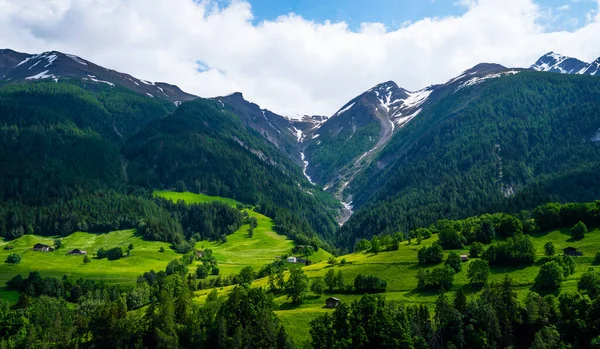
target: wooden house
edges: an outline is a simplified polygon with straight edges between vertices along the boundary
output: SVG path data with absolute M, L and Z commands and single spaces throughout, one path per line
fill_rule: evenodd
M 467 262 L 469 259 L 468 255 L 464 254 L 461 254 L 460 257 L 462 262 Z
M 68 252 L 69 255 L 86 255 L 87 253 L 87 251 L 82 250 L 78 249 L 74 249 Z
M 50 247 L 50 246 L 39 243 L 38 243 L 33 246 L 33 251 L 49 252 L 54 251 L 54 248 Z
M 335 297 L 330 297 L 326 299 L 326 308 L 334 308 L 338 307 L 341 303 L 341 300 Z

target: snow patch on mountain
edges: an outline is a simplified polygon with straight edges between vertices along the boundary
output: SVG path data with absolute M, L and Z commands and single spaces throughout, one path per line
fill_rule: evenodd
M 464 88 L 475 85 L 479 84 L 487 80 L 510 75 L 514 75 L 519 73 L 519 71 L 513 70 L 514 71 L 500 72 L 502 73 L 491 74 L 480 77 L 475 77 L 468 80 L 460 85 L 455 91 L 456 92 Z
M 352 108 L 355 104 L 355 102 L 352 103 L 343 108 L 333 115 L 333 117 L 338 116 L 346 112 Z
M 89 80 L 100 83 L 102 83 L 110 85 L 112 87 L 116 86 L 112 83 L 107 81 L 96 79 L 97 78 L 93 75 L 88 75 Z M 82 79 L 86 80 L 88 79 L 84 78 Z
M 79 57 L 71 54 L 70 54 L 66 54 L 66 56 L 70 58 L 76 62 L 82 65 L 88 66 L 86 65 L 88 64 Z
M 27 77 L 26 80 L 36 80 L 40 79 L 53 78 L 56 82 L 57 78 L 52 74 L 48 74 L 49 70 L 46 70 L 42 72 L 33 76 Z

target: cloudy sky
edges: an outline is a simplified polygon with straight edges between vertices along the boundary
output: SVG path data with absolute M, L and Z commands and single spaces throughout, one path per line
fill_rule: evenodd
M 141 79 L 174 83 L 189 92 L 205 97 L 218 96 L 241 90 L 247 99 L 283 115 L 312 114 L 331 115 L 351 98 L 378 83 L 393 80 L 406 89 L 417 90 L 429 85 L 446 81 L 479 62 L 493 62 L 515 67 L 528 67 L 542 54 L 553 51 L 591 61 L 600 56 L 600 0 L 246 0 L 0 0 L 0 47 L 31 53 L 54 50 L 75 54 L 106 67 L 129 73 Z

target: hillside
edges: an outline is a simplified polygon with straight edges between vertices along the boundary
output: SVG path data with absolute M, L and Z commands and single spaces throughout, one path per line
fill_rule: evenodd
M 387 281 L 388 287 L 384 295 L 387 300 L 394 300 L 409 304 L 427 304 L 432 308 L 439 295 L 438 291 L 417 291 L 417 272 L 423 267 L 418 264 L 417 253 L 422 247 L 432 245 L 438 238 L 436 234 L 419 245 L 414 239 L 410 244 L 406 241 L 401 243 L 397 251 L 375 253 L 354 253 L 337 257 L 338 264 L 333 267 L 324 261 L 304 268 L 306 275 L 312 280 L 323 277 L 328 270 L 343 271 L 345 284 L 351 284 L 357 275 L 375 275 Z M 535 291 L 534 282 L 544 258 L 544 243 L 553 242 L 559 251 L 568 246 L 576 247 L 584 256 L 575 258 L 576 272 L 561 283 L 560 292 L 577 291 L 577 282 L 581 276 L 591 266 L 600 244 L 600 229 L 592 230 L 582 241 L 571 241 L 570 229 L 560 229 L 536 234 L 530 237 L 537 251 L 537 263 L 531 266 L 499 267 L 491 267 L 490 282 L 500 282 L 508 275 L 514 283 L 519 299 L 524 299 L 529 292 Z M 335 291 L 319 296 L 311 294 L 301 306 L 293 306 L 285 295 L 277 296 L 276 302 L 279 308 L 275 311 L 298 344 L 309 340 L 308 323 L 317 316 L 326 313 L 330 313 L 334 310 L 324 308 L 325 300 L 333 295 L 348 304 L 361 298 L 361 294 L 348 294 Z M 475 259 L 463 264 L 462 271 L 455 275 L 453 287 L 446 292 L 450 298 L 460 289 L 466 292 L 470 299 L 484 290 L 480 287 L 471 287 L 467 278 L 468 265 Z M 197 291 L 197 300 L 202 303 L 210 290 Z M 468 254 L 468 246 L 461 250 L 444 250 L 444 261 L 450 252 L 460 252 Z M 252 284 L 256 287 L 267 287 L 267 279 L 259 279 Z M 220 290 L 220 294 L 225 294 L 233 288 L 230 286 Z M 423 269 L 432 269 L 440 265 L 432 265 Z M 347 260 L 345 266 L 339 263 L 343 259 Z
M 256 217 L 258 225 L 253 231 L 253 237 L 248 236 L 249 225 L 244 225 L 233 234 L 228 236 L 227 242 L 223 243 L 216 241 L 198 241 L 195 247 L 200 250 L 211 249 L 219 264 L 220 275 L 225 276 L 239 273 L 242 268 L 250 265 L 256 272 L 263 266 L 277 260 L 275 257 L 290 254 L 291 250 L 295 245 L 292 240 L 276 233 L 274 223 L 272 219 L 254 211 L 247 210 L 251 217 Z M 229 198 L 212 197 L 200 194 L 157 191 L 154 195 L 166 198 L 175 202 L 182 200 L 190 204 L 218 201 L 234 206 L 240 203 Z M 320 262 L 328 259 L 330 254 L 321 249 L 309 258 L 313 262 Z M 196 265 L 202 264 L 198 262 Z
M 528 72 L 504 75 L 466 86 L 442 96 L 434 103 L 423 109 L 419 116 L 397 131 L 391 140 L 366 170 L 360 173 L 347 191 L 353 198 L 355 207 L 361 208 L 339 232 L 338 243 L 350 248 L 359 237 L 382 233 L 405 232 L 417 226 L 425 226 L 440 218 L 458 218 L 493 210 L 513 211 L 532 207 L 544 201 L 589 201 L 599 197 L 597 173 L 599 149 L 596 139 L 596 130 L 600 129 L 600 81 L 595 77 Z M 559 180 L 560 186 L 550 185 Z
M 42 252 L 32 251 L 33 244 L 39 243 L 54 246 L 53 239 L 61 237 L 45 237 L 33 235 L 26 235 L 16 240 L 0 242 L 0 258 L 4 261 L 9 254 L 16 253 L 22 256 L 22 260 L 20 264 L 13 266 L 3 263 L 0 267 L 0 287 L 4 288 L 6 282 L 16 275 L 21 274 L 25 277 L 32 271 L 38 271 L 45 277 L 52 277 L 61 278 L 65 275 L 81 278 L 102 281 L 107 284 L 120 286 L 127 288 L 134 286 L 138 277 L 145 272 L 151 270 L 164 270 L 168 263 L 179 256 L 169 248 L 169 244 L 164 242 L 147 241 L 133 230 L 111 232 L 103 234 L 95 234 L 79 232 L 61 238 L 63 246 L 54 252 Z M 93 259 L 89 264 L 83 264 L 83 255 L 67 255 L 68 251 L 76 248 L 87 251 L 91 258 L 102 247 L 106 249 L 116 247 L 127 248 L 130 243 L 135 247 L 130 256 L 114 261 Z M 12 292 L 1 291 L 2 297 L 9 297 L 15 301 L 16 295 Z M 3 248 L 8 245 L 12 245 L 15 249 L 8 251 Z M 166 252 L 158 252 L 162 246 Z

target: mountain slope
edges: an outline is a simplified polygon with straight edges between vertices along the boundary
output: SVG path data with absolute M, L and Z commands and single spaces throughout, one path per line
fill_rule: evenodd
M 592 177 L 585 182 L 593 182 L 600 164 L 600 148 L 595 134 L 600 127 L 600 80 L 594 77 L 558 75 L 522 71 L 489 79 L 471 78 L 424 109 L 419 116 L 398 131 L 369 168 L 363 171 L 349 190 L 358 205 L 363 207 L 341 229 L 338 237 L 340 245 L 352 247 L 356 238 L 382 233 L 392 233 L 430 224 L 437 219 L 462 217 L 502 207 L 513 210 L 536 203 L 517 200 L 521 193 L 541 188 L 559 178 L 566 181 L 551 193 L 538 197 L 576 201 L 600 195 L 600 187 L 596 186 L 580 190 L 571 190 L 580 185 L 565 180 L 581 178 L 570 174 L 581 171 Z M 455 87 L 457 82 L 451 80 L 445 90 Z
M 60 79 L 78 79 L 89 82 L 105 84 L 109 86 L 119 85 L 136 92 L 154 98 L 165 99 L 177 104 L 197 97 L 182 91 L 176 86 L 164 83 L 155 83 L 135 78 L 130 75 L 105 68 L 77 56 L 56 51 L 51 51 L 32 55 L 6 50 L 0 50 L 0 82 L 24 82 L 47 79 L 58 81 Z
M 300 166 L 303 166 L 299 144 L 298 131 L 294 126 L 291 121 L 284 117 L 274 113 L 266 109 L 261 109 L 257 104 L 246 101 L 241 93 L 238 92 L 233 94 L 226 96 L 212 98 L 212 100 L 217 101 L 222 107 L 238 116 L 246 127 L 253 129 L 274 145 Z
M 334 217 L 335 204 L 327 194 L 311 186 L 304 177 L 301 169 L 275 147 L 264 140 L 258 132 L 246 128 L 239 117 L 224 109 L 218 101 L 198 100 L 184 103 L 169 117 L 153 122 L 129 141 L 125 149 L 129 161 L 128 172 L 131 183 L 142 186 L 156 188 L 174 188 L 234 198 L 243 202 L 258 205 L 257 210 L 275 219 L 276 224 L 288 235 L 295 237 L 307 244 L 319 233 L 324 239 L 331 239 L 336 228 Z
M 519 70 L 508 69 L 500 65 L 483 63 L 476 66 L 444 84 L 430 86 L 419 91 L 411 92 L 399 87 L 391 81 L 380 84 L 360 95 L 347 103 L 336 113 L 318 128 L 312 131 L 312 135 L 304 140 L 304 145 L 308 164 L 307 173 L 327 190 L 333 192 L 341 201 L 345 202 L 346 209 L 339 222 L 343 224 L 352 212 L 353 205 L 360 207 L 349 188 L 369 184 L 365 183 L 357 185 L 353 184 L 359 174 L 372 164 L 396 132 L 407 125 L 420 114 L 422 110 L 444 96 L 468 86 L 475 85 L 487 80 L 507 74 L 512 74 Z M 377 161 L 377 167 L 385 166 L 385 162 Z

